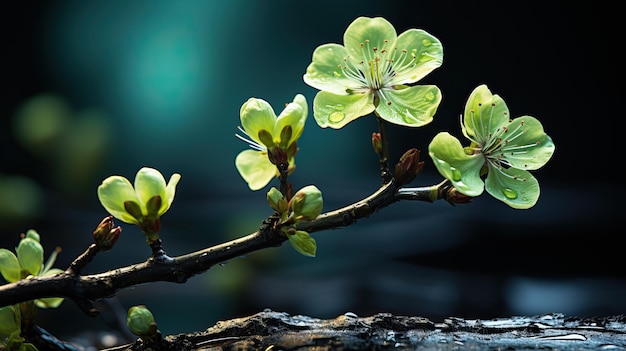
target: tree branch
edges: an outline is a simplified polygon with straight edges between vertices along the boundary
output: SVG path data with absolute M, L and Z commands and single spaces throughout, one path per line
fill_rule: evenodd
M 93 317 L 99 313 L 93 306 L 94 301 L 113 296 L 121 289 L 141 284 L 160 281 L 183 283 L 193 276 L 204 272 L 219 263 L 263 249 L 280 246 L 287 239 L 277 226 L 278 218 L 271 216 L 263 222 L 258 231 L 237 239 L 187 254 L 162 260 L 151 257 L 144 262 L 93 275 L 80 275 L 80 269 L 84 263 L 89 262 L 97 252 L 92 245 L 64 272 L 53 276 L 35 277 L 0 286 L 0 307 L 45 297 L 62 297 L 72 299 L 84 311 Z M 440 191 L 446 182 L 427 187 L 406 189 L 400 189 L 393 179 L 366 198 L 343 208 L 322 214 L 314 220 L 298 223 L 297 228 L 311 233 L 350 225 L 399 200 L 416 200 L 430 202 L 444 198 L 449 201 L 447 197 L 448 191 Z

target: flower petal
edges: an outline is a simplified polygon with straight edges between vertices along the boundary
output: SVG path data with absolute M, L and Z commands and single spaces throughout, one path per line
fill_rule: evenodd
M 98 188 L 98 197 L 105 210 L 118 219 L 126 223 L 133 224 L 138 224 L 138 221 L 125 210 L 124 202 L 129 201 L 140 203 L 140 202 L 134 189 L 129 180 L 121 176 L 111 176 L 106 178 Z
M 313 53 L 312 61 L 307 68 L 303 78 L 304 82 L 310 86 L 317 89 L 343 95 L 348 94 L 348 90 L 360 86 L 359 82 L 353 79 L 346 77 L 341 67 L 347 55 L 346 49 L 341 45 L 332 43 L 322 45 L 316 48 Z
M 507 126 L 507 131 L 502 137 L 502 141 L 503 145 L 501 149 L 504 157 L 512 167 L 529 170 L 535 170 L 543 166 L 550 160 L 555 150 L 555 146 L 551 138 L 544 132 L 543 127 L 539 121 L 533 117 L 529 116 L 523 116 L 515 119 Z
M 315 97 L 313 110 L 315 119 L 319 126 L 323 128 L 329 127 L 337 129 L 341 128 L 350 122 L 362 116 L 364 116 L 374 111 L 375 107 L 373 103 L 373 94 L 369 93 L 364 93 L 348 95 L 339 95 L 324 91 L 319 91 Z
M 431 122 L 442 98 L 441 92 L 437 86 L 430 85 L 424 86 L 416 86 L 399 89 L 385 89 L 379 93 L 380 98 L 380 102 L 376 110 L 380 117 L 391 123 L 411 127 L 419 127 L 427 124 Z
M 423 30 L 417 29 L 409 29 L 398 36 L 392 56 L 393 68 L 395 75 L 392 79 L 392 84 L 397 85 L 414 83 L 442 65 L 443 61 L 443 50 L 441 42 L 435 37 Z
M 141 210 L 144 215 L 148 214 L 146 206 L 149 200 L 155 196 L 160 196 L 162 203 L 166 201 L 166 183 L 164 177 L 158 170 L 147 167 L 143 167 L 137 172 L 134 183 L 136 193 L 140 201 Z
M 436 167 L 440 174 L 451 182 L 456 189 L 465 195 L 474 197 L 482 194 L 485 185 L 480 177 L 480 171 L 485 161 L 482 154 L 467 155 L 458 139 L 446 132 L 441 132 L 434 137 L 429 146 L 429 154 L 433 160 Z
M 0 248 L 0 273 L 6 281 L 10 283 L 18 281 L 21 279 L 21 268 L 18 260 L 14 253 L 4 248 Z
M 166 190 L 166 201 L 163 201 L 161 208 L 158 213 L 159 216 L 163 215 L 170 207 L 172 203 L 175 196 L 176 187 L 181 178 L 181 175 L 175 172 L 170 178 L 169 182 L 167 183 Z
M 288 125 L 292 126 L 292 134 L 290 140 L 285 145 L 289 145 L 300 137 L 303 131 L 308 113 L 308 108 L 304 96 L 299 94 L 295 97 L 293 102 L 289 103 L 277 118 L 273 132 L 274 142 L 281 142 L 276 138 L 280 138 L 281 132 L 284 127 Z
M 397 38 L 397 34 L 392 24 L 382 17 L 368 18 L 370 17 L 359 17 L 349 25 L 344 34 L 344 45 L 349 56 L 349 60 L 354 64 L 358 65 L 362 61 L 367 62 L 375 56 L 379 56 L 383 49 L 390 53 L 393 49 Z
M 269 133 L 273 133 L 275 123 L 277 118 L 273 109 L 269 103 L 264 100 L 256 98 L 250 98 L 241 106 L 240 113 L 240 119 L 242 126 L 245 131 L 253 140 L 262 145 L 263 145 L 258 135 L 261 130 L 265 130 Z
M 537 179 L 527 171 L 514 168 L 510 168 L 506 169 L 501 167 L 496 167 L 490 164 L 488 175 L 485 181 L 485 187 L 488 193 L 497 199 L 516 209 L 527 209 L 535 205 L 540 195 L 540 189 Z
M 493 95 L 486 85 L 481 85 L 474 89 L 467 101 L 464 112 L 464 117 L 462 126 L 464 135 L 471 140 L 480 142 L 485 141 L 499 129 L 509 123 L 510 118 L 508 108 L 503 99 L 497 95 Z
M 34 276 L 38 275 L 42 269 L 44 264 L 44 256 L 43 258 L 44 250 L 40 242 L 34 239 L 26 237 L 20 241 L 16 250 L 17 258 L 22 269 L 23 270 Z
M 269 160 L 266 152 L 250 150 L 244 150 L 237 155 L 235 162 L 236 167 L 243 179 L 247 182 L 250 189 L 254 191 L 265 187 L 277 174 L 276 166 L 272 164 Z

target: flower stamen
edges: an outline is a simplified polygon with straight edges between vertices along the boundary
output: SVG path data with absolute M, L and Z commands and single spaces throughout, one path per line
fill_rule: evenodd
M 258 142 L 254 141 L 250 138 L 249 134 L 239 126 L 237 128 L 244 134 L 249 138 L 247 138 L 238 134 L 235 134 L 236 137 L 241 140 L 247 143 L 249 147 L 255 150 L 260 151 L 265 151 L 268 149 L 263 145 L 259 144 Z

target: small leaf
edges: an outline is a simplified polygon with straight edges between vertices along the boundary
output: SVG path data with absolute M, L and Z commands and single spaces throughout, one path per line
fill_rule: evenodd
M 316 257 L 316 243 L 315 239 L 310 236 L 307 232 L 303 231 L 296 231 L 296 233 L 292 235 L 287 235 L 290 243 L 296 251 L 305 256 L 312 257 Z

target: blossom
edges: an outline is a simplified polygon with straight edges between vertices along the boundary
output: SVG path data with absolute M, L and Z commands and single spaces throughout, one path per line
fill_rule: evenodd
M 450 181 L 461 194 L 474 197 L 479 195 L 486 189 L 490 195 L 514 208 L 525 209 L 534 206 L 538 199 L 540 190 L 537 179 L 527 171 L 538 169 L 546 164 L 553 155 L 555 148 L 553 141 L 544 131 L 542 124 L 532 116 L 523 116 L 510 120 L 508 107 L 499 95 L 493 95 L 486 85 L 480 85 L 471 94 L 466 104 L 461 125 L 463 133 L 471 142 L 469 146 L 464 148 L 459 140 L 446 132 L 438 133 L 429 145 L 429 153 L 440 174 Z
M 277 116 L 269 103 L 264 100 L 256 98 L 250 98 L 242 106 L 240 110 L 240 119 L 242 127 L 239 128 L 246 136 L 235 135 L 248 143 L 252 150 L 245 150 L 238 154 L 235 160 L 236 168 L 251 190 L 258 190 L 264 187 L 275 177 L 280 175 L 277 166 L 282 163 L 287 164 L 289 173 L 295 171 L 295 163 L 294 158 L 297 151 L 297 141 L 302 133 L 308 113 L 308 107 L 305 97 L 298 93 L 291 103 L 287 104 L 281 113 Z
M 49 257 L 44 265 L 44 249 L 40 242 L 40 235 L 33 229 L 27 231 L 26 235 L 21 239 L 16 249 L 16 254 L 4 248 L 0 248 L 0 272 L 6 281 L 11 283 L 36 276 L 41 277 L 55 275 L 64 271 L 57 268 L 52 268 L 57 256 L 58 251 L 54 251 Z M 33 302 L 40 308 L 56 308 L 62 303 L 63 298 L 52 297 L 37 299 Z
M 113 216 L 123 222 L 139 226 L 150 241 L 157 239 L 156 235 L 160 228 L 159 218 L 168 211 L 175 196 L 176 186 L 181 178 L 180 174 L 174 173 L 167 184 L 163 176 L 158 170 L 144 166 L 137 172 L 133 186 L 127 178 L 117 175 L 106 178 L 98 188 L 98 198 L 105 209 Z
M 358 17 L 348 27 L 343 36 L 344 45 L 332 43 L 321 45 L 313 51 L 312 60 L 303 77 L 305 83 L 319 90 L 314 99 L 314 117 L 320 127 L 341 128 L 353 120 L 373 112 L 381 118 L 391 123 L 412 127 L 418 127 L 430 123 L 442 98 L 439 88 L 433 85 L 412 85 L 442 64 L 443 60 L 442 46 L 439 40 L 424 30 L 410 29 L 398 35 L 394 27 L 384 18 Z

